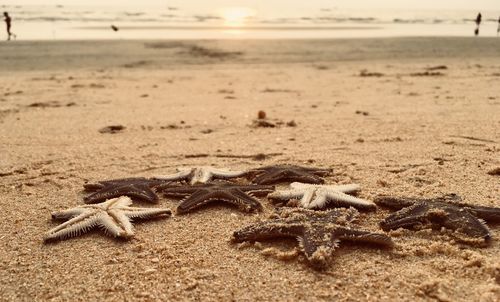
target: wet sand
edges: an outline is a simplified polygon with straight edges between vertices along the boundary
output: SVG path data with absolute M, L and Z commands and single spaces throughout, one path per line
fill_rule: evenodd
M 83 204 L 82 185 L 87 181 L 171 173 L 179 166 L 209 165 L 236 170 L 280 163 L 332 168 L 334 172 L 326 183 L 359 183 L 363 189 L 358 196 L 369 200 L 380 194 L 427 197 L 456 192 L 468 203 L 500 207 L 499 175 L 491 172 L 500 167 L 500 89 L 499 39 L 414 38 L 316 41 L 201 41 L 29 42 L 0 44 L 0 202 L 4 219 L 0 223 L 0 299 L 8 301 L 125 300 L 234 300 L 443 301 L 498 301 L 500 294 L 500 225 L 490 225 L 494 240 L 487 249 L 455 242 L 445 231 L 397 231 L 390 233 L 396 245 L 392 251 L 342 242 L 326 272 L 313 271 L 302 257 L 285 261 L 261 254 L 262 248 L 273 247 L 286 251 L 297 245 L 294 240 L 271 241 L 242 248 L 229 242 L 233 231 L 271 215 L 275 207 L 263 198 L 264 213 L 248 214 L 218 203 L 188 214 L 135 224 L 136 237 L 129 241 L 114 240 L 98 231 L 50 245 L 43 244 L 43 234 L 57 224 L 50 219 L 51 212 Z M 357 223 L 361 228 L 379 232 L 378 222 L 390 212 L 379 208 L 376 213 L 361 213 Z M 259 110 L 285 123 L 281 128 L 250 128 Z M 175 208 L 179 201 L 162 198 L 156 207 Z M 116 131 L 99 131 L 108 126 L 124 126 Z M 136 206 L 152 206 L 138 201 Z M 293 120 L 297 126 L 285 126 Z

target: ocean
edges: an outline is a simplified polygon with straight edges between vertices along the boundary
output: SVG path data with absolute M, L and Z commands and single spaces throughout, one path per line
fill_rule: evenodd
M 474 36 L 476 11 L 450 11 L 362 10 L 345 10 L 337 8 L 316 9 L 293 11 L 263 11 L 248 13 L 243 9 L 235 8 L 228 12 L 214 11 L 201 12 L 181 7 L 149 7 L 63 6 L 59 5 L 49 6 L 3 6 L 1 10 L 10 12 L 13 22 L 12 30 L 19 40 L 70 40 L 101 39 L 296 39 L 307 38 L 320 39 L 343 38 L 433 36 Z M 498 20 L 500 13 L 500 11 L 484 11 L 480 36 L 489 37 L 497 36 Z M 112 30 L 111 25 L 117 26 L 117 31 Z

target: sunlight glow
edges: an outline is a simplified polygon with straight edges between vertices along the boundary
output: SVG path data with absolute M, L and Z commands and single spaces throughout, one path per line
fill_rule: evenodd
M 253 9 L 246 7 L 227 7 L 229 8 L 224 8 L 219 11 L 221 16 L 224 20 L 224 25 L 234 27 L 244 26 L 247 21 L 251 18 L 256 16 L 257 12 Z

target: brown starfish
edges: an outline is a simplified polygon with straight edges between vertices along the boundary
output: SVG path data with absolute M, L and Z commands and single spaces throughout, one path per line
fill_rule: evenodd
M 308 261 L 316 268 L 325 268 L 340 240 L 346 240 L 378 244 L 384 246 L 393 246 L 391 238 L 384 234 L 370 232 L 356 229 L 351 226 L 351 222 L 356 218 L 358 211 L 353 208 L 348 209 L 336 209 L 325 212 L 318 212 L 304 209 L 299 211 L 284 211 L 279 218 L 272 219 L 251 225 L 234 232 L 232 238 L 234 242 L 255 241 L 281 237 L 293 237 L 298 239 L 301 250 L 305 255 Z
M 129 178 L 101 181 L 97 183 L 85 184 L 84 187 L 85 191 L 94 192 L 93 194 L 84 197 L 84 203 L 95 203 L 102 202 L 108 199 L 115 198 L 121 196 L 127 196 L 149 202 L 153 203 L 158 201 L 158 197 L 153 190 L 153 189 L 168 182 L 155 179 L 148 179 L 142 177 L 138 178 Z
M 247 172 L 247 174 L 253 183 L 264 185 L 280 183 L 280 182 L 287 181 L 293 182 L 294 181 L 305 183 L 321 184 L 325 182 L 321 177 L 326 176 L 332 172 L 332 169 L 313 168 L 290 165 L 272 165 L 274 166 L 269 166 L 253 169 Z
M 491 234 L 484 221 L 500 222 L 500 208 L 478 206 L 459 203 L 462 199 L 457 195 L 451 194 L 440 197 L 427 199 L 382 196 L 377 197 L 374 202 L 382 206 L 390 207 L 399 211 L 385 218 L 380 224 L 381 228 L 386 231 L 401 228 L 416 228 L 427 227 L 438 228 L 443 227 L 455 231 L 468 237 L 484 240 L 487 244 L 491 239 Z M 456 237 L 462 241 L 468 241 L 458 236 Z
M 250 185 L 241 185 L 226 183 L 213 183 L 209 184 L 203 184 L 191 186 L 178 186 L 166 185 L 159 188 L 166 197 L 175 197 L 184 198 L 177 208 L 177 214 L 185 213 L 210 202 L 217 201 L 222 201 L 233 204 L 246 211 L 260 210 L 262 206 L 258 200 L 252 196 L 265 196 L 274 191 L 274 186 Z

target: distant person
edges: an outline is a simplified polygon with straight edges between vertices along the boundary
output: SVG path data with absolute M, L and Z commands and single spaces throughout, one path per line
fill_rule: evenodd
M 8 41 L 11 40 L 11 36 L 12 37 L 16 38 L 16 35 L 11 32 L 11 26 L 12 20 L 8 13 L 9 12 L 4 12 L 4 20 L 6 24 L 8 37 L 7 39 Z
M 500 34 L 500 18 L 499 16 L 498 23 L 497 36 Z
M 479 34 L 480 25 L 482 21 L 482 17 L 481 13 L 479 13 L 476 18 L 475 24 L 476 22 L 476 28 L 474 34 L 475 32 L 475 36 L 478 36 Z

